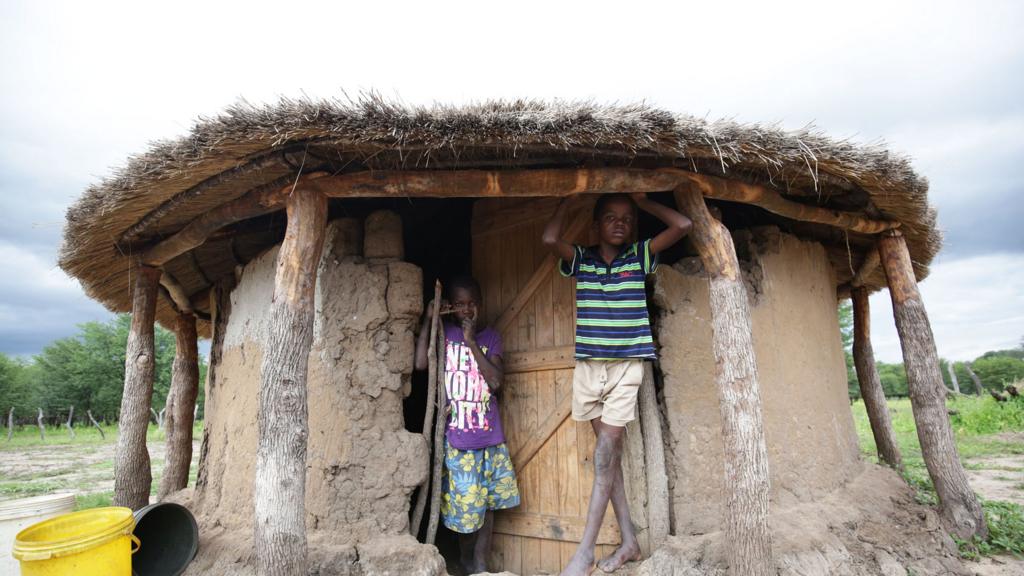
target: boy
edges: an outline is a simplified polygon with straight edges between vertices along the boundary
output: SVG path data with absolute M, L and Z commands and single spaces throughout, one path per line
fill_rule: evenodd
M 542 242 L 560 258 L 559 269 L 563 275 L 577 277 L 576 365 L 574 370 L 572 414 L 575 420 L 591 422 L 597 439 L 594 456 L 595 477 L 582 541 L 561 575 L 572 576 L 590 574 L 595 567 L 595 543 L 610 498 L 622 537 L 621 546 L 596 566 L 611 573 L 628 561 L 639 559 L 640 550 L 632 525 L 625 493 L 621 466 L 622 438 L 626 425 L 634 419 L 637 392 L 643 376 L 643 360 L 655 358 L 646 304 L 645 276 L 657 268 L 657 254 L 674 244 L 690 230 L 692 222 L 679 212 L 650 200 L 641 194 L 605 194 L 598 198 L 592 216 L 600 239 L 596 246 L 586 248 L 569 243 L 560 237 L 564 218 L 571 201 L 563 200 L 543 232 Z M 637 206 L 659 219 L 668 227 L 652 239 L 633 242 Z
M 459 534 L 461 561 L 468 575 L 486 571 L 486 561 L 493 531 L 493 511 L 519 506 L 519 492 L 504 436 L 495 394 L 500 389 L 503 377 L 502 342 L 499 334 L 491 328 L 478 329 L 481 290 L 477 281 L 469 276 L 453 279 L 448 288 L 449 303 L 443 303 L 441 307 L 454 313 L 455 324 L 444 322 L 445 346 L 444 382 L 448 404 L 445 455 L 447 477 L 441 510 L 444 526 Z M 426 313 L 416 347 L 415 368 L 422 370 L 428 367 L 429 314 Z M 433 309 L 433 301 L 427 309 Z

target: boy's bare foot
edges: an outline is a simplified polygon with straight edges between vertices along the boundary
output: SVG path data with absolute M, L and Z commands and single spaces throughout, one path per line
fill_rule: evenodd
M 603 572 L 609 573 L 613 572 L 623 566 L 626 562 L 639 560 L 641 552 L 638 542 L 634 541 L 629 543 L 623 543 L 610 555 L 599 561 L 597 565 Z
M 559 576 L 590 576 L 596 568 L 593 552 L 587 554 L 583 554 L 579 551 L 571 558 L 569 563 L 561 572 Z

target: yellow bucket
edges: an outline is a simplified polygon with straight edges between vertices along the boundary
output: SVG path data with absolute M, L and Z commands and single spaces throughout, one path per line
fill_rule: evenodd
M 105 507 L 70 513 L 37 523 L 21 531 L 16 537 L 12 555 L 21 562 L 22 576 L 51 576 L 64 575 L 87 576 L 132 576 L 131 555 L 138 549 L 139 540 L 133 536 L 134 518 L 131 509 L 122 507 Z

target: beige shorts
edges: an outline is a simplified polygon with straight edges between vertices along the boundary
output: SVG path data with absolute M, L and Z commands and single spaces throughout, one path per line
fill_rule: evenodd
M 574 371 L 573 382 L 572 416 L 576 421 L 588 421 L 600 417 L 603 423 L 616 426 L 624 426 L 635 419 L 635 410 L 638 390 L 643 377 L 643 359 L 605 360 L 577 359 Z

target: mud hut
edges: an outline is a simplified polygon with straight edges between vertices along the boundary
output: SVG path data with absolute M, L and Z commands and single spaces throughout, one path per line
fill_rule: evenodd
M 867 339 L 867 292 L 890 288 L 925 456 L 940 498 L 943 525 L 962 536 L 984 532 L 984 523 L 954 451 L 930 329 L 916 287 L 941 244 L 925 183 L 904 158 L 880 147 L 831 139 L 811 128 L 790 133 L 775 126 L 709 121 L 649 107 L 521 101 L 411 108 L 370 96 L 354 101 L 285 100 L 269 106 L 238 105 L 195 125 L 188 137 L 157 143 L 85 193 L 69 210 L 60 265 L 111 311 L 133 312 L 116 467 L 115 502 L 137 508 L 147 502 L 151 482 L 144 434 L 152 387 L 152 325 L 159 322 L 179 335 L 168 429 L 172 452 L 159 494 L 189 503 L 201 522 L 203 548 L 192 572 L 300 574 L 444 573 L 441 556 L 409 535 L 413 494 L 427 483 L 431 457 L 424 385 L 412 377 L 413 332 L 435 278 L 470 270 L 483 284 L 486 318 L 504 334 L 508 377 L 502 410 L 522 488 L 523 506 L 498 516 L 492 567 L 525 574 L 561 568 L 581 535 L 592 476 L 592 433 L 569 418 L 575 286 L 555 273 L 555 262 L 539 245 L 540 230 L 560 196 L 618 191 L 643 192 L 688 214 L 696 225 L 689 239 L 667 254 L 649 282 L 659 359 L 641 386 L 640 419 L 630 427 L 624 464 L 634 516 L 652 573 L 681 561 L 738 574 L 768 574 L 802 556 L 826 567 L 842 565 L 856 553 L 832 528 L 855 525 L 846 508 L 810 509 L 846 489 L 856 501 L 899 480 L 861 462 L 849 406 L 836 300 L 852 296 L 856 302 L 858 371 L 884 461 L 900 467 Z M 185 491 L 196 393 L 195 338 L 212 338 L 198 481 Z M 586 206 L 574 217 L 570 232 L 586 243 L 590 229 Z M 618 541 L 610 511 L 598 543 L 609 549 Z M 795 540 L 811 521 L 825 533 Z M 640 233 L 653 233 L 656 223 L 640 221 Z

